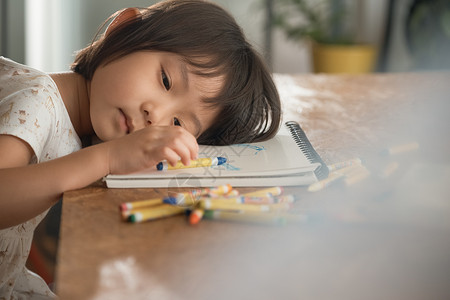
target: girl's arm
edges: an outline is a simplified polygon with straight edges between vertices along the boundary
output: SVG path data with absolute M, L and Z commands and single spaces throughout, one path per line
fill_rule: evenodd
M 148 127 L 121 138 L 89 147 L 66 156 L 38 164 L 27 165 L 33 152 L 26 142 L 11 136 L 0 135 L 0 228 L 4 228 L 19 224 L 34 217 L 47 209 L 57 202 L 63 192 L 84 187 L 108 174 L 119 174 L 134 172 L 155 166 L 158 162 L 164 159 L 174 165 L 179 158 L 186 164 L 197 156 L 198 146 L 194 137 L 185 130 L 180 127 L 171 126 L 167 127 Z

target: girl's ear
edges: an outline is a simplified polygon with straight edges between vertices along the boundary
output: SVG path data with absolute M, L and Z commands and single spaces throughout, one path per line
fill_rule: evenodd
M 106 30 L 105 35 L 108 35 L 117 28 L 118 28 L 125 23 L 135 18 L 141 17 L 141 13 L 140 13 L 139 9 L 132 7 L 131 8 L 127 8 L 115 13 L 117 15 L 114 19 L 109 25 Z

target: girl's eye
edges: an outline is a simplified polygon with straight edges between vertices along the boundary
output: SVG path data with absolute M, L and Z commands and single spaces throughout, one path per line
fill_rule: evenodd
M 181 126 L 181 124 L 178 118 L 174 118 L 174 125 L 177 126 Z
M 161 76 L 163 84 L 166 90 L 169 91 L 170 89 L 171 88 L 169 79 L 166 74 L 164 70 L 161 71 Z

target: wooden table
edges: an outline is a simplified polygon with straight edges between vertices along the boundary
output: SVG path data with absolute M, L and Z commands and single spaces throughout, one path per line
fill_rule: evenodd
M 123 202 L 167 195 L 168 189 L 107 189 L 100 183 L 84 189 L 68 192 L 64 195 L 56 277 L 57 292 L 62 299 L 344 299 L 450 299 L 450 187 L 449 135 L 450 73 L 418 73 L 414 74 L 383 74 L 352 76 L 301 75 L 276 75 L 284 107 L 285 119 L 298 121 L 325 162 L 330 163 L 360 156 L 371 173 L 369 178 L 352 186 L 335 185 L 316 193 L 308 193 L 305 187 L 288 188 L 286 193 L 295 193 L 299 199 L 294 208 L 309 215 L 308 223 L 278 227 L 204 220 L 194 227 L 188 225 L 183 215 L 137 225 L 121 222 L 117 206 Z M 416 140 L 420 145 L 419 151 L 384 158 L 378 154 L 385 147 Z M 401 167 L 385 179 L 380 174 L 393 161 Z

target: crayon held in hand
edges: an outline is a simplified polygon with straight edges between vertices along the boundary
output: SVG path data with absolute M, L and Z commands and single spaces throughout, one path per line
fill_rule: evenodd
M 158 171 L 168 170 L 172 170 L 188 168 L 207 167 L 220 165 L 224 164 L 227 160 L 223 157 L 212 157 L 210 158 L 200 158 L 195 160 L 191 160 L 190 165 L 185 165 L 180 161 L 177 162 L 175 166 L 170 165 L 170 164 L 165 161 L 158 163 L 156 167 Z

